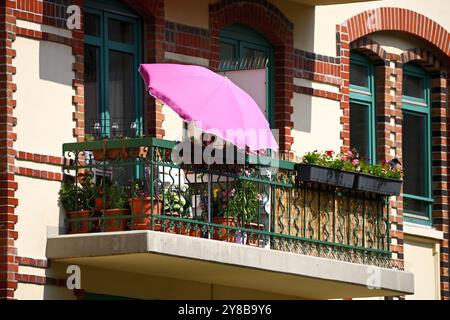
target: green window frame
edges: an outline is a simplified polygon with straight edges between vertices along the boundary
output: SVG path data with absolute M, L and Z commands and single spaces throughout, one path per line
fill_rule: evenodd
M 366 70 L 366 80 L 367 86 L 361 86 L 350 83 L 349 87 L 350 91 L 349 95 L 350 101 L 350 105 L 358 105 L 358 108 L 365 108 L 368 117 L 367 121 L 368 125 L 366 134 L 368 138 L 367 144 L 368 148 L 366 157 L 367 156 L 370 163 L 376 163 L 376 121 L 375 98 L 375 84 L 374 67 L 370 60 L 363 55 L 352 51 L 350 57 L 350 71 L 353 66 L 362 68 Z M 352 127 L 350 127 L 350 137 L 352 134 Z
M 133 82 L 132 87 L 133 100 L 132 107 L 132 119 L 137 125 L 136 132 L 137 136 L 143 133 L 142 91 L 142 86 L 138 72 L 139 65 L 141 61 L 141 56 L 142 46 L 141 42 L 142 36 L 142 27 L 140 19 L 135 13 L 124 4 L 119 1 L 90 0 L 85 1 L 84 12 L 97 17 L 100 21 L 99 28 L 99 36 L 94 36 L 85 34 L 84 39 L 84 44 L 99 49 L 99 91 L 98 95 L 99 99 L 98 106 L 99 112 L 98 119 L 102 129 L 101 136 L 111 136 L 110 128 L 111 124 L 109 105 L 109 86 L 108 82 L 110 71 L 110 65 L 109 56 L 110 52 L 116 52 L 131 55 L 133 60 L 132 64 L 133 68 L 132 73 Z M 133 32 L 133 39 L 132 43 L 119 42 L 109 39 L 109 23 L 110 19 L 130 24 Z M 132 123 L 122 123 L 123 128 L 119 128 L 119 132 L 126 133 Z
M 248 26 L 240 24 L 232 24 L 234 25 L 229 25 L 222 29 L 220 33 L 220 44 L 221 50 L 224 45 L 228 45 L 234 47 L 233 56 L 220 56 L 220 60 L 240 60 L 244 58 L 246 50 L 253 50 L 263 52 L 268 61 L 267 72 L 267 76 L 268 82 L 266 88 L 267 92 L 266 93 L 267 100 L 266 107 L 266 117 L 272 129 L 275 125 L 274 115 L 275 95 L 275 76 L 274 51 L 271 45 L 260 33 Z
M 405 209 L 404 210 L 405 221 L 425 225 L 432 225 L 432 207 L 434 200 L 432 196 L 432 169 L 431 146 L 431 120 L 430 87 L 430 75 L 420 67 L 412 63 L 410 63 L 403 66 L 403 77 L 408 76 L 412 76 L 422 80 L 423 88 L 423 98 L 419 98 L 405 95 L 402 96 L 402 111 L 404 115 L 412 115 L 425 118 L 425 129 L 424 135 L 425 151 L 423 154 L 423 163 L 425 164 L 423 168 L 417 168 L 417 170 L 423 170 L 423 174 L 425 187 L 425 196 L 403 193 L 404 203 L 409 200 L 418 201 L 425 205 L 426 209 L 425 216 L 416 214 Z M 404 155 L 404 163 L 408 155 Z M 405 133 L 403 133 L 403 138 L 406 139 Z

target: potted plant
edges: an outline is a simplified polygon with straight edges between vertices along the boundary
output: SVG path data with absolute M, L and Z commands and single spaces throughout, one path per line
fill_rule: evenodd
M 186 219 L 190 218 L 190 204 L 183 195 L 183 191 L 179 188 L 172 188 L 164 191 L 163 202 L 164 215 Z M 172 219 L 166 219 L 165 224 L 165 232 L 174 233 L 180 233 L 187 234 L 186 224 L 181 223 L 181 230 L 177 221 Z
M 133 230 L 145 230 L 150 228 L 151 218 L 150 214 L 160 215 L 162 206 L 160 196 L 156 195 L 152 198 L 149 193 L 149 192 L 145 190 L 145 181 L 139 180 L 135 180 L 131 186 L 131 196 L 128 200 L 130 205 L 131 213 L 132 217 L 131 218 L 130 228 Z M 156 219 L 153 230 L 157 231 L 161 231 L 161 225 L 158 219 Z
M 387 196 L 396 196 L 400 194 L 402 179 L 402 172 L 399 161 L 395 159 L 388 162 L 384 162 L 380 164 L 370 165 L 363 161 L 360 162 L 360 169 L 355 182 L 355 189 L 379 194 Z
M 355 166 L 347 159 L 354 155 L 350 153 L 345 154 L 341 153 L 336 157 L 333 151 L 327 151 L 324 153 L 314 152 L 305 153 L 302 163 L 296 165 L 297 175 L 298 181 L 302 181 L 322 183 L 338 187 L 353 188 L 356 175 Z
M 264 230 L 264 225 L 260 223 L 258 215 L 258 208 L 263 196 L 258 191 L 257 185 L 253 182 L 246 180 L 239 180 L 235 186 L 231 203 L 231 208 L 239 214 L 237 215 L 242 215 L 242 221 L 245 229 L 256 230 L 260 231 Z M 258 233 L 248 232 L 243 239 L 247 238 L 242 243 L 246 243 L 255 246 L 259 246 Z
M 231 206 L 229 206 L 233 200 L 234 190 L 228 191 L 217 188 L 213 190 L 212 199 L 212 207 L 213 217 L 212 219 L 214 224 L 225 226 L 221 228 L 215 227 L 213 229 L 213 239 L 221 241 L 234 242 L 236 241 L 236 234 L 235 230 L 230 227 L 236 227 L 240 225 L 237 210 L 233 210 Z
M 64 182 L 59 192 L 59 200 L 69 220 L 78 219 L 86 219 L 90 218 L 91 212 L 88 208 L 85 196 L 83 193 L 82 187 L 75 182 Z M 69 221 L 69 233 L 89 233 L 89 220 L 83 221 Z
M 126 230 L 128 217 L 124 217 L 129 215 L 129 211 L 126 207 L 127 203 L 127 198 L 125 193 L 124 188 L 116 184 L 114 184 L 107 188 L 108 201 L 108 205 L 109 209 L 105 210 L 105 217 L 110 219 L 106 219 L 105 227 L 105 231 L 107 232 L 122 231 Z

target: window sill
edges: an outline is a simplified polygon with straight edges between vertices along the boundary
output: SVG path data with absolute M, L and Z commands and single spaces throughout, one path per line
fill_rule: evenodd
M 439 240 L 443 240 L 444 238 L 443 232 L 430 227 L 426 227 L 420 226 L 416 224 L 405 222 L 404 227 L 404 233 L 410 235 L 418 237 L 434 239 Z

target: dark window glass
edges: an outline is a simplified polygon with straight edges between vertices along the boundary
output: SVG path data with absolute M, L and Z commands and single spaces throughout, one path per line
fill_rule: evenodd
M 220 59 L 223 60 L 229 60 L 236 59 L 236 46 L 233 44 L 221 42 L 220 45 Z
M 350 84 L 362 87 L 364 87 L 368 88 L 369 86 L 368 78 L 369 72 L 368 67 L 361 65 L 351 63 L 350 68 Z
M 426 157 L 427 153 L 426 146 L 426 116 L 417 114 L 408 113 L 404 113 L 403 120 L 403 149 L 404 189 L 404 193 L 407 194 L 426 197 L 427 195 L 427 184 L 428 182 L 426 178 L 427 166 Z
M 85 111 L 86 133 L 93 133 L 93 127 L 94 123 L 99 121 L 100 111 L 100 78 L 99 80 L 100 72 L 100 51 L 98 47 L 89 45 L 85 45 L 84 64 L 84 79 L 85 101 Z
M 403 74 L 403 95 L 416 98 L 423 99 L 425 98 L 424 93 L 424 79 L 421 77 L 419 77 L 407 74 Z
M 354 103 L 350 104 L 350 144 L 352 149 L 355 148 L 359 153 L 361 158 L 369 160 L 370 151 L 369 148 L 369 108 L 366 106 Z
M 100 20 L 99 16 L 87 13 L 85 13 L 84 18 L 84 31 L 86 35 L 88 35 L 98 37 L 100 36 Z
M 429 204 L 423 201 L 413 199 L 409 199 L 405 196 L 403 201 L 404 205 L 404 209 L 406 213 L 412 214 L 425 217 L 425 218 L 429 218 L 429 212 L 428 214 Z
M 125 53 L 114 51 L 109 51 L 109 103 L 110 125 L 111 127 L 115 122 L 119 127 L 117 132 L 129 135 L 129 129 L 131 124 L 134 120 L 134 91 L 133 66 L 134 60 L 132 55 Z
M 109 19 L 108 24 L 109 22 L 109 40 L 123 43 L 132 44 L 134 43 L 134 39 L 133 24 L 127 22 L 114 19 Z

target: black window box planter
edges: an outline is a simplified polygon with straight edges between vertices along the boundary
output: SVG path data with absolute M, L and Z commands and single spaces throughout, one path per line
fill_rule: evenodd
M 348 172 L 343 171 L 311 164 L 296 164 L 295 168 L 298 174 L 297 175 L 298 180 L 301 181 L 314 182 L 326 184 L 332 186 L 347 188 L 353 188 L 355 181 L 356 173 Z
M 365 174 L 358 174 L 355 181 L 355 189 L 361 191 L 365 191 L 379 194 L 389 196 L 399 196 L 401 187 L 402 183 L 402 180 L 389 179 L 381 178 L 376 176 Z

